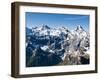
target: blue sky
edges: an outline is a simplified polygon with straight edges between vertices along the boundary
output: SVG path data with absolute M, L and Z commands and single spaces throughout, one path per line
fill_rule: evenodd
M 54 27 L 59 27 L 63 26 L 68 28 L 68 29 L 72 30 L 76 29 L 77 25 L 81 25 L 86 31 L 89 31 L 89 15 L 80 15 L 76 14 L 78 15 L 74 14 L 56 14 L 44 13 L 40 13 L 26 12 L 25 16 L 26 18 L 26 27 L 30 27 L 28 28 L 34 27 L 45 24 L 48 25 L 48 26 L 53 28 Z

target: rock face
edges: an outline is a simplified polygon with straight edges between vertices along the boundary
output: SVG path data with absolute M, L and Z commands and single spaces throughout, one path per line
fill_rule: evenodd
M 46 25 L 41 25 L 43 26 L 32 28 L 33 29 L 26 28 L 26 67 L 44 66 L 63 65 L 72 65 L 85 64 L 89 64 L 89 53 L 90 41 L 90 37 L 89 33 L 84 30 L 80 25 L 73 31 L 68 30 L 66 27 L 54 28 L 50 28 L 50 27 Z

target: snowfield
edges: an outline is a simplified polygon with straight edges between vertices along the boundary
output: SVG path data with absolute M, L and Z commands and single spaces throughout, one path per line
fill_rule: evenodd
M 30 29 L 26 28 L 26 65 L 27 67 L 40 66 L 44 66 L 61 65 L 74 65 L 89 64 L 89 59 L 90 61 L 89 57 L 90 53 L 89 54 L 90 42 L 90 34 L 84 30 L 82 26 L 80 25 L 77 26 L 75 30 L 69 30 L 68 28 L 64 27 L 54 28 L 50 28 L 50 27 L 46 25 L 44 25 Z M 34 57 L 31 56 L 34 55 Z

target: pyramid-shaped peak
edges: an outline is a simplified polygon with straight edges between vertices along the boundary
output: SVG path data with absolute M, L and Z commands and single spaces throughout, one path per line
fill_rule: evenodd
M 76 31 L 78 30 L 82 30 L 80 31 L 84 30 L 82 26 L 80 25 L 78 25 Z
M 42 30 L 49 29 L 51 28 L 47 25 L 43 24 L 41 28 Z
M 35 30 L 33 29 L 38 30 L 46 30 L 51 28 L 47 25 L 43 24 L 43 25 L 36 26 L 36 27 L 31 29 Z

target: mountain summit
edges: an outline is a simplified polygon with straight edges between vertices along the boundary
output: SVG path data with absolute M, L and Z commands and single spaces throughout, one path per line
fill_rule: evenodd
M 83 27 L 80 25 L 78 25 L 76 29 L 76 31 L 84 31 Z
M 50 27 L 44 24 L 41 26 L 41 30 L 50 29 Z

